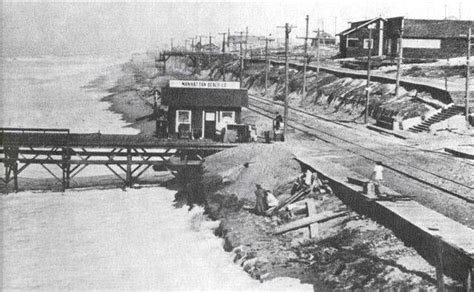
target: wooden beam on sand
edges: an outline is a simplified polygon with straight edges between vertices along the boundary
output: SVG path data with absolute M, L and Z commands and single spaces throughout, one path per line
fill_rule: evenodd
M 295 221 L 286 224 L 278 227 L 275 231 L 274 234 L 278 235 L 283 233 L 301 228 L 312 224 L 326 221 L 340 217 L 346 216 L 347 212 L 338 212 L 326 211 L 321 213 Z
M 313 217 L 317 215 L 316 210 L 316 203 L 314 199 L 310 199 L 306 200 L 306 205 L 307 209 L 308 217 Z M 316 222 L 309 225 L 310 238 L 314 238 L 318 236 L 319 229 L 318 224 L 318 222 Z

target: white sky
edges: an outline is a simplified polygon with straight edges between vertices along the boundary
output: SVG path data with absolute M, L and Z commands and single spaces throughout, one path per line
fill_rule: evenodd
M 169 46 L 170 38 L 174 38 L 174 45 L 184 45 L 184 39 L 199 35 L 209 35 L 218 36 L 220 44 L 222 37 L 217 33 L 226 32 L 229 27 L 232 33 L 248 28 L 251 35 L 272 35 L 280 38 L 284 36 L 283 29 L 276 28 L 287 22 L 297 26 L 291 33 L 292 37 L 305 35 L 305 15 L 310 15 L 310 31 L 324 27 L 330 34 L 347 28 L 347 22 L 370 18 L 380 15 L 387 17 L 400 16 L 429 19 L 443 19 L 445 15 L 458 17 L 461 11 L 461 19 L 474 20 L 474 1 L 470 0 L 447 1 L 443 0 L 315 0 L 311 1 L 245 1 L 174 1 L 136 2 L 130 1 L 117 3 L 109 1 L 95 2 L 52 2 L 38 1 L 23 3 L 9 1 L 1 3 L 2 50 L 5 55 L 62 54 L 144 51 L 149 48 Z

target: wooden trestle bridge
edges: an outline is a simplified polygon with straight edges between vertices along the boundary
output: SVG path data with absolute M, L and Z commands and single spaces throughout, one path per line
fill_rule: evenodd
M 71 179 L 91 165 L 103 165 L 124 182 L 125 187 L 133 185 L 144 172 L 152 166 L 173 171 L 179 171 L 185 167 L 201 165 L 204 157 L 222 150 L 236 146 L 236 145 L 203 140 L 172 140 L 136 135 L 123 135 L 92 133 L 94 134 L 80 134 L 72 133 L 67 129 L 6 128 L 0 128 L 0 161 L 4 166 L 6 176 L 0 179 L 6 186 L 7 191 L 9 183 L 13 182 L 15 191 L 18 191 L 18 177 L 28 166 L 36 164 L 41 166 L 62 184 L 62 190 L 69 188 Z M 53 171 L 54 166 L 60 167 L 62 174 L 62 178 Z

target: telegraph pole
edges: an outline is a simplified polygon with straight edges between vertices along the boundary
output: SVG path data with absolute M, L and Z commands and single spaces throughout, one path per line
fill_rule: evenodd
M 194 39 L 196 38 L 193 38 L 195 37 L 191 38 L 191 51 L 194 52 Z
M 471 40 L 472 34 L 472 30 L 470 27 L 468 30 L 467 39 L 468 43 L 467 52 L 466 75 L 466 89 L 465 106 L 465 110 L 467 126 L 470 127 L 469 120 L 469 107 L 470 91 L 469 87 L 470 71 L 470 63 L 471 47 L 472 45 Z
M 173 51 L 173 38 L 171 38 L 170 51 Z
M 302 98 L 305 98 L 306 94 L 306 78 L 307 60 L 308 60 L 307 53 L 307 47 L 308 33 L 309 19 L 309 15 L 306 15 L 306 32 L 305 36 L 304 53 L 304 57 L 303 76 L 303 87 Z
M 222 63 L 222 71 L 223 81 L 225 81 L 225 57 L 224 54 L 221 59 Z M 222 51 L 223 55 L 225 52 L 226 40 L 226 34 L 228 33 L 220 33 L 218 34 L 223 35 Z
M 368 53 L 367 72 L 367 77 L 366 94 L 365 113 L 364 119 L 364 123 L 367 124 L 368 122 L 369 101 L 370 97 L 370 88 L 371 68 L 371 64 L 372 44 L 372 28 L 369 28 L 369 36 Z
M 227 33 L 218 33 L 219 35 L 223 35 L 222 49 L 222 53 L 225 53 L 226 39 L 226 37 Z
M 190 40 L 186 39 L 185 42 L 184 52 L 187 52 L 187 45 L 189 41 Z
M 203 50 L 203 46 L 202 39 L 203 35 L 200 35 L 199 37 L 200 49 L 201 53 Z
M 212 37 L 210 33 L 209 36 L 209 67 L 211 64 L 211 58 L 212 56 L 211 57 L 212 51 L 212 41 L 213 35 Z
M 240 49 L 239 54 L 240 52 L 240 71 L 239 76 L 240 88 L 242 88 L 243 84 L 243 77 L 244 65 L 243 52 L 243 48 L 242 44 L 244 43 L 243 38 L 243 31 L 240 31 L 240 42 L 239 40 Z
M 398 53 L 397 66 L 396 79 L 395 96 L 397 97 L 399 93 L 400 81 L 400 76 L 401 66 L 403 55 L 403 48 L 402 44 L 404 25 L 404 21 L 402 18 L 401 25 L 399 40 L 399 46 Z
M 318 27 L 317 34 L 317 73 L 319 73 L 320 61 L 320 30 Z
M 265 39 L 265 88 L 264 95 L 266 95 L 267 94 L 268 82 L 269 61 L 268 44 L 269 42 L 274 41 L 274 39 L 267 37 L 263 38 Z M 262 37 L 261 39 L 263 39 Z
M 283 137 L 286 138 L 287 129 L 288 113 L 288 95 L 289 75 L 288 71 L 289 67 L 288 61 L 289 49 L 289 35 L 293 27 L 286 23 L 284 27 L 278 27 L 281 28 L 285 28 L 285 90 L 284 111 L 284 120 Z
M 244 57 L 247 58 L 247 54 L 248 50 L 247 52 L 248 46 L 248 25 L 246 28 L 245 46 L 245 52 Z
M 228 28 L 227 39 L 227 47 L 230 48 L 230 28 Z

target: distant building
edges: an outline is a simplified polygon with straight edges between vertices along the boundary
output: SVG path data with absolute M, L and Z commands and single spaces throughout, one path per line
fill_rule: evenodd
M 211 44 L 207 43 L 200 44 L 202 43 L 199 42 L 195 45 L 196 51 L 203 52 L 205 52 L 209 53 L 209 52 L 213 53 L 217 53 L 221 52 L 222 48 L 212 43 Z
M 162 89 L 162 104 L 168 107 L 168 132 L 171 136 L 200 138 L 215 139 L 217 133 L 228 124 L 235 124 L 240 123 L 241 108 L 248 105 L 248 100 L 247 89 L 240 89 L 240 82 L 225 82 L 194 80 L 171 80 L 168 86 Z
M 243 42 L 242 44 L 242 48 L 245 49 L 245 44 L 246 38 L 245 33 L 243 36 L 239 35 L 230 35 L 228 38 L 229 47 L 231 52 L 238 52 L 240 49 L 240 43 Z M 249 35 L 247 38 L 247 50 L 251 51 L 255 49 L 262 48 L 265 46 L 265 40 L 264 40 L 257 36 Z
M 343 31 L 338 34 L 340 38 L 340 53 L 342 57 L 356 57 L 367 56 L 369 47 L 369 43 L 372 43 L 372 54 L 375 56 L 386 56 L 393 57 L 397 55 L 398 50 L 400 33 L 403 27 L 402 43 L 403 49 L 403 57 L 408 58 L 444 58 L 455 57 L 465 55 L 467 46 L 466 35 L 469 28 L 474 26 L 474 21 L 449 20 L 451 19 L 439 20 L 411 19 L 402 17 L 386 18 L 379 17 L 369 20 L 365 20 L 356 22 L 352 22 L 350 28 Z M 368 27 L 372 27 L 372 40 L 369 40 L 369 32 Z
M 319 36 L 320 44 L 323 45 L 335 45 L 336 43 L 336 38 L 332 35 L 324 31 L 321 31 Z M 317 39 L 312 39 L 311 44 L 312 47 L 316 47 L 317 45 Z M 317 38 L 318 36 L 317 31 L 315 37 Z

